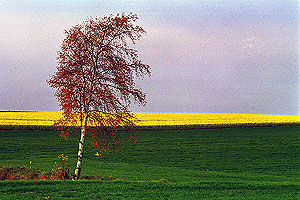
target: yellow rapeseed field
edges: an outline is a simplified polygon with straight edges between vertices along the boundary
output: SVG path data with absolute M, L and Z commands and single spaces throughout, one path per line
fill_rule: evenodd
M 45 126 L 53 125 L 54 121 L 59 119 L 61 117 L 61 113 L 59 112 L 0 112 L 0 125 L 21 125 L 28 126 L 26 125 L 34 126 L 47 125 Z
M 141 122 L 136 125 L 145 126 L 150 126 L 173 125 L 210 125 L 233 124 L 242 124 L 263 123 L 267 124 L 286 123 L 300 123 L 300 116 L 267 115 L 245 114 L 225 114 L 203 113 L 135 113 L 135 115 Z M 3 125 L 42 126 L 49 126 L 53 125 L 54 121 L 59 119 L 61 116 L 61 112 L 0 112 L 0 126 Z

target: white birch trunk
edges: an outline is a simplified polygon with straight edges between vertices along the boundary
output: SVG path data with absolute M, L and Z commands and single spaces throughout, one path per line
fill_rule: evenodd
M 86 133 L 86 128 L 88 115 L 86 113 L 84 116 L 83 123 L 81 129 L 81 137 L 79 142 L 78 153 L 78 158 L 75 170 L 73 177 L 75 179 L 79 179 L 81 171 L 82 162 L 83 152 L 84 141 Z

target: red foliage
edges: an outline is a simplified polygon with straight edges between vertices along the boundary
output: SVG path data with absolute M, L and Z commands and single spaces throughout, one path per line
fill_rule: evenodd
M 121 140 L 121 134 L 117 130 L 120 126 L 125 127 L 131 131 L 134 127 L 137 119 L 130 113 L 129 108 L 133 100 L 141 105 L 146 104 L 145 95 L 135 84 L 134 79 L 148 75 L 150 76 L 150 66 L 142 62 L 138 57 L 137 51 L 129 47 L 128 42 L 136 43 L 145 32 L 142 27 L 135 25 L 136 20 L 138 19 L 136 15 L 131 13 L 127 15 L 123 13 L 122 15 L 111 16 L 100 18 L 90 18 L 66 31 L 65 32 L 66 36 L 58 53 L 58 61 L 57 72 L 47 81 L 52 88 L 56 91 L 55 95 L 58 100 L 64 116 L 58 121 L 54 125 L 60 133 L 61 138 L 67 139 L 72 132 L 77 130 L 71 127 L 81 127 L 81 131 L 85 134 L 91 136 L 92 140 L 91 144 L 98 150 L 100 154 L 107 153 L 111 148 L 117 153 L 119 144 Z

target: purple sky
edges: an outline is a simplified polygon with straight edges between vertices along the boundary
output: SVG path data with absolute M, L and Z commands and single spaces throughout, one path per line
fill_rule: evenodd
M 139 85 L 147 94 L 148 103 L 146 107 L 139 107 L 133 104 L 133 112 L 188 112 L 211 113 L 245 113 L 299 115 L 299 35 L 299 5 L 298 1 L 266 0 L 237 1 L 233 0 L 194 0 L 186 1 L 182 0 L 166 1 L 155 0 L 149 1 L 144 0 L 76 1 L 41 0 L 29 1 L 0 1 L 0 110 L 21 110 L 58 111 L 59 107 L 51 89 L 45 82 L 56 69 L 56 53 L 64 37 L 63 31 L 91 16 L 100 16 L 131 11 L 139 16 L 138 24 L 146 28 L 147 34 L 135 47 L 139 50 L 141 59 L 152 67 L 152 77 L 137 81 Z

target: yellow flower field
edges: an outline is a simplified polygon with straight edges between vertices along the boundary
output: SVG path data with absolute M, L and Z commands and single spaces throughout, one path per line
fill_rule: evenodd
M 300 123 L 300 116 L 267 115 L 243 114 L 225 114 L 203 113 L 135 113 L 135 115 L 141 122 L 136 125 L 145 126 L 178 125 L 176 126 L 185 125 L 209 125 L 232 124 L 244 124 L 263 123 L 267 124 L 288 123 Z M 43 126 L 50 126 L 57 120 L 61 117 L 61 112 L 0 112 L 0 126 L 2 125 Z

